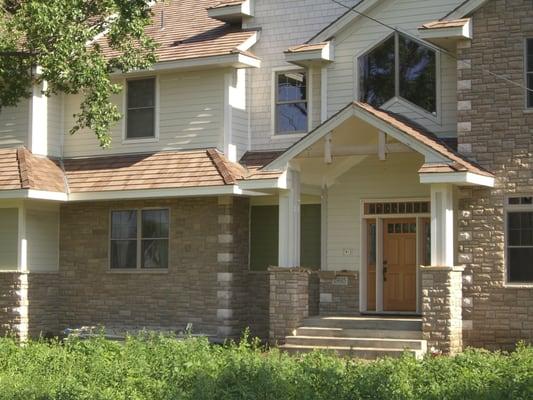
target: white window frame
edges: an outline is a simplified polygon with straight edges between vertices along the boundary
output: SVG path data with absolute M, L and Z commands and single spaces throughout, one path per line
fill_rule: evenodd
M 109 212 L 108 246 L 108 272 L 117 273 L 156 273 L 167 272 L 171 263 L 170 247 L 171 225 L 171 210 L 167 207 L 147 207 L 143 208 L 123 208 L 111 209 Z M 167 268 L 142 268 L 142 264 L 141 260 L 142 256 L 142 243 L 144 239 L 142 236 L 142 211 L 155 210 L 167 211 L 169 220 L 169 233 L 168 238 L 146 238 L 148 240 L 161 240 L 165 239 L 168 240 L 168 263 Z M 122 212 L 125 211 L 136 211 L 137 227 L 136 237 L 135 239 L 137 244 L 136 259 L 136 268 L 113 268 L 111 264 L 111 253 L 112 249 L 111 244 L 114 239 L 112 239 L 112 216 L 114 212 Z
M 311 100 L 313 87 L 312 84 L 312 76 L 310 68 L 304 68 L 297 66 L 285 66 L 283 67 L 277 67 L 272 69 L 273 74 L 272 81 L 272 116 L 271 120 L 272 130 L 272 138 L 282 138 L 301 137 L 309 133 L 311 124 L 312 102 Z M 292 132 L 288 133 L 278 133 L 277 129 L 278 81 L 278 75 L 288 72 L 297 72 L 302 70 L 306 75 L 306 79 L 307 83 L 306 88 L 307 119 L 307 127 L 305 131 Z M 284 102 L 287 103 L 301 103 L 304 101 L 295 101 L 293 102 Z
M 530 288 L 533 287 L 533 281 L 521 282 L 510 281 L 509 249 L 510 247 L 508 243 L 509 239 L 508 237 L 509 217 L 509 213 L 514 212 L 533 212 L 533 204 L 523 204 L 513 205 L 509 204 L 510 199 L 512 198 L 533 197 L 533 194 L 513 194 L 505 197 L 504 210 L 504 263 L 505 277 L 504 282 L 506 287 L 526 287 Z M 533 246 L 510 246 L 513 247 L 533 247 Z
M 160 134 L 159 136 L 160 125 L 159 121 L 160 115 L 160 84 L 158 75 L 152 75 L 148 76 L 141 76 L 125 79 L 123 83 L 123 96 L 122 101 L 123 105 L 122 110 L 123 115 L 122 124 L 122 144 L 154 143 L 159 141 Z M 139 80 L 147 80 L 149 79 L 154 79 L 155 90 L 154 97 L 155 95 L 154 104 L 154 137 L 136 138 L 127 138 L 128 112 L 128 82 Z
M 417 113 L 423 117 L 429 119 L 438 124 L 442 123 L 441 119 L 442 113 L 442 99 L 441 88 L 442 60 L 440 52 L 437 51 L 428 46 L 424 42 L 410 36 L 406 36 L 411 40 L 432 50 L 435 54 L 436 100 L 436 109 L 435 113 L 430 112 L 405 98 L 400 95 L 400 72 L 399 65 L 400 61 L 399 54 L 399 37 L 400 33 L 388 33 L 378 39 L 379 40 L 356 54 L 354 58 L 354 98 L 361 102 L 361 87 L 360 82 L 361 78 L 360 67 L 360 59 L 379 46 L 391 37 L 394 37 L 395 45 L 395 93 L 393 97 L 385 102 L 380 108 L 387 109 L 397 102 L 401 103 L 406 106 L 412 111 Z
M 528 89 L 528 78 L 530 75 L 533 76 L 533 71 L 528 71 L 528 41 L 533 41 L 533 37 L 529 37 L 524 40 L 524 84 L 525 90 L 524 89 L 525 96 L 525 100 L 524 102 L 526 111 L 533 111 L 533 104 L 529 104 L 529 89 L 533 90 L 533 87 Z

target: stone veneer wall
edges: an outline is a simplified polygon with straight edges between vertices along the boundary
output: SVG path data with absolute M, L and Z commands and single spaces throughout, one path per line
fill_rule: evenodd
M 276 268 L 270 268 L 270 307 L 269 338 L 271 343 L 276 344 L 282 344 L 285 337 L 292 334 L 293 330 L 297 328 L 304 319 L 309 316 L 309 282 L 310 272 L 304 269 Z
M 264 341 L 268 340 L 269 335 L 270 303 L 270 272 L 259 272 L 251 271 L 248 275 L 248 300 L 246 304 L 247 308 L 248 322 L 248 326 L 253 337 L 257 337 Z
M 246 273 L 248 268 L 248 223 L 249 208 L 247 199 L 215 198 L 186 198 L 157 200 L 66 204 L 61 207 L 60 267 L 59 275 L 60 328 L 98 325 L 102 324 L 111 329 L 132 330 L 143 328 L 161 330 L 183 330 L 189 322 L 193 324 L 193 332 L 215 335 L 239 336 L 245 326 Z M 110 271 L 108 259 L 110 210 L 167 206 L 170 210 L 169 269 L 163 273 L 146 271 L 132 272 Z
M 28 336 L 35 338 L 40 336 L 49 338 L 57 335 L 59 331 L 59 274 L 54 272 L 48 273 L 30 273 L 27 275 L 28 279 L 28 289 L 27 293 L 28 303 Z
M 459 267 L 421 267 L 422 295 L 422 328 L 424 337 L 428 342 L 428 348 L 437 350 L 447 354 L 456 354 L 462 351 L 462 273 L 465 268 Z
M 20 273 L 12 272 L 2 272 L 0 275 L 0 336 L 3 336 L 14 333 L 16 334 L 22 330 L 22 325 L 24 321 L 24 316 L 21 312 L 21 301 L 19 293 L 22 285 Z
M 459 151 L 474 159 L 496 175 L 496 186 L 492 189 L 464 189 L 459 207 L 459 263 L 467 265 L 464 277 L 464 335 L 465 345 L 491 348 L 512 348 L 518 340 L 533 341 L 533 287 L 511 287 L 505 284 L 506 271 L 504 255 L 504 204 L 506 195 L 533 194 L 533 113 L 525 111 L 525 90 L 487 73 L 485 69 L 524 85 L 524 46 L 526 38 L 533 38 L 533 3 L 528 0 L 492 0 L 473 14 L 473 41 L 460 43 L 458 47 L 458 132 Z
M 355 315 L 359 313 L 359 276 L 357 272 L 326 272 L 324 271 L 319 273 L 320 281 L 320 315 Z

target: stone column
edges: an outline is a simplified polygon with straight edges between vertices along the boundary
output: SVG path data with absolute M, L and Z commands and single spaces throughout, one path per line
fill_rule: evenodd
M 270 314 L 269 339 L 272 344 L 283 343 L 285 337 L 292 334 L 293 330 L 297 328 L 305 318 L 309 317 L 309 273 L 306 269 L 270 268 Z
M 245 327 L 247 318 L 246 308 L 246 276 L 248 269 L 248 225 L 249 205 L 247 199 L 239 199 L 231 197 L 219 197 L 218 202 L 218 244 L 217 261 L 218 267 L 217 278 L 217 319 L 218 323 L 217 334 L 218 338 L 240 338 Z
M 465 267 L 420 267 L 422 284 L 422 322 L 424 338 L 428 341 L 428 348 L 446 354 L 456 354 L 462 351 L 462 275 Z

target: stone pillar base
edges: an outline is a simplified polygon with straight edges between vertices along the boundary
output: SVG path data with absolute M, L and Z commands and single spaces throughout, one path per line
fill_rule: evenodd
M 424 338 L 428 341 L 428 346 L 430 350 L 452 355 L 461 352 L 463 347 L 462 342 L 462 275 L 465 267 L 431 267 L 420 267 L 422 284 L 422 321 Z

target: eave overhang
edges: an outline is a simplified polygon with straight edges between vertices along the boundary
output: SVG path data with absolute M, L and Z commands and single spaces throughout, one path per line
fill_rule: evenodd
M 308 67 L 311 66 L 328 64 L 334 61 L 333 43 L 329 42 L 324 42 L 312 44 L 305 44 L 292 47 L 284 52 L 285 60 L 290 63 L 300 66 Z
M 470 18 L 462 18 L 464 19 L 452 20 L 448 20 L 436 21 L 425 24 L 418 29 L 418 31 L 420 38 L 441 47 L 450 48 L 454 48 L 458 40 L 471 40 L 473 35 L 472 28 L 472 22 Z
M 246 17 L 254 17 L 252 0 L 237 0 L 235 1 L 229 1 L 221 2 L 214 6 L 207 9 L 208 15 L 211 18 L 226 22 L 232 23 L 236 23 L 241 22 Z

